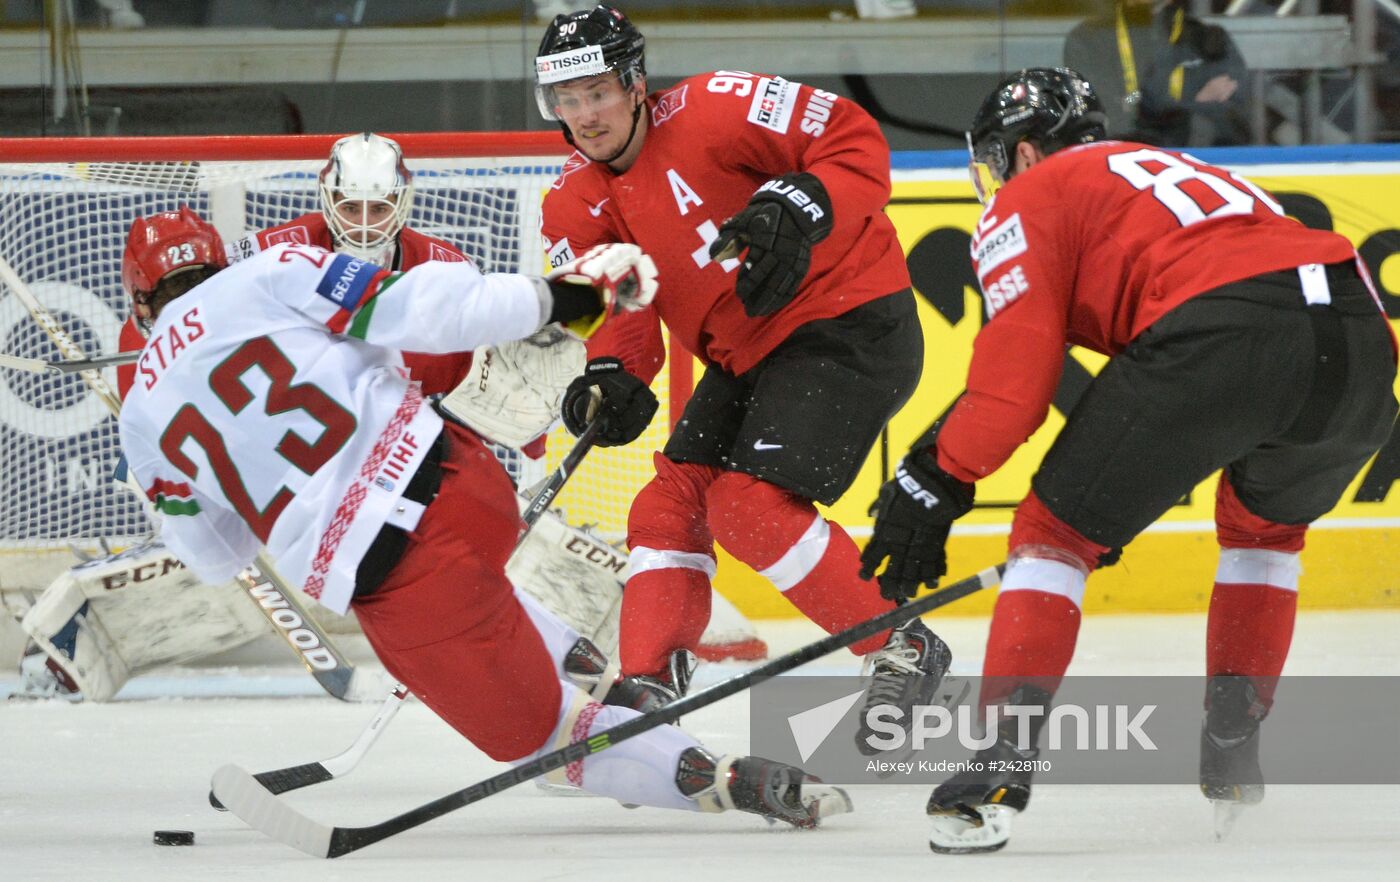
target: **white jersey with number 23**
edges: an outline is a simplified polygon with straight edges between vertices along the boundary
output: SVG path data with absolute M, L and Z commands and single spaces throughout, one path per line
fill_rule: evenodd
M 516 274 L 482 274 L 470 263 L 429 262 L 397 275 L 366 262 L 306 245 L 278 245 L 231 266 L 165 306 L 137 363 L 136 380 L 120 414 L 120 438 L 131 469 L 163 517 L 162 539 L 207 584 L 232 579 L 265 544 L 283 576 L 334 612 L 349 609 L 357 566 L 443 425 L 405 373 L 400 350 L 434 353 L 461 351 L 528 336 L 543 325 L 551 302 L 543 281 Z

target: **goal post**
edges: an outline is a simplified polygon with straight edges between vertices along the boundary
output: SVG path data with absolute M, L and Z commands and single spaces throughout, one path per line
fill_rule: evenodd
M 319 210 L 316 177 L 339 135 L 0 139 L 0 254 L 89 358 L 112 354 L 130 308 L 120 286 L 120 263 L 128 228 L 135 217 L 186 205 L 207 216 L 228 240 Z M 116 422 L 77 377 L 0 370 L 0 589 L 39 590 L 74 560 L 70 549 L 127 545 L 149 531 L 142 505 L 109 479 L 119 458 Z M 570 149 L 557 132 L 394 134 L 414 175 L 415 197 L 408 225 L 459 246 L 486 272 L 539 272 L 545 264 L 539 233 L 541 202 Z M 661 448 L 692 386 L 692 358 L 673 359 L 654 385 L 663 408 L 646 434 L 628 447 L 594 451 L 559 500 L 570 522 L 592 524 L 611 541 L 623 537 L 630 500 L 652 474 L 651 453 Z M 53 361 L 62 357 L 7 286 L 0 284 L 0 353 Z M 572 441 L 558 428 L 544 463 L 527 463 L 505 451 L 502 459 L 526 482 L 561 459 Z

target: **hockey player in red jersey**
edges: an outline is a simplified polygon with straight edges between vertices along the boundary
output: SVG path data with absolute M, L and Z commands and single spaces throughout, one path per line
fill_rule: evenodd
M 642 309 L 656 293 L 655 266 L 635 245 L 601 245 L 544 277 L 481 273 L 469 263 L 430 262 L 397 275 L 361 259 L 302 244 L 278 244 L 229 267 L 217 231 L 187 208 L 134 221 L 123 259 L 122 282 L 149 337 L 120 419 L 121 440 L 133 473 L 163 516 L 161 535 L 180 559 L 211 585 L 229 579 L 264 546 L 282 574 L 333 612 L 353 608 L 370 643 L 391 674 L 466 738 L 496 760 L 521 762 L 637 717 L 631 708 L 600 705 L 571 676 L 570 655 L 584 656 L 583 685 L 594 686 L 607 661 L 554 616 L 513 588 L 503 569 L 521 530 L 516 498 L 505 472 L 477 434 L 438 415 L 407 375 L 398 351 L 446 352 L 524 338 L 556 322 L 586 336 L 613 310 Z M 574 786 L 627 803 L 697 811 L 744 810 L 805 828 L 850 805 L 843 792 L 807 778 L 799 769 L 754 757 L 715 757 L 677 727 L 662 726 L 566 768 Z
M 983 704 L 1048 705 L 1075 648 L 1086 578 L 1210 474 L 1221 469 L 1215 516 L 1220 554 L 1207 625 L 1207 711 L 1201 741 L 1201 788 L 1225 815 L 1263 795 L 1257 740 L 1291 641 L 1301 552 L 1309 523 L 1331 510 L 1353 477 L 1388 437 L 1395 415 L 1395 344 L 1363 265 L 1347 239 L 1291 220 L 1268 194 L 1247 180 L 1188 156 L 1134 143 L 1104 141 L 1103 112 L 1090 84 L 1068 69 L 1031 69 L 1004 80 L 981 106 L 970 134 L 974 180 L 987 205 L 972 240 L 972 259 L 983 291 L 987 321 L 977 337 L 964 396 L 913 447 L 875 503 L 876 527 L 863 559 L 867 574 L 885 562 L 881 583 L 905 595 L 944 576 L 949 525 L 972 506 L 975 482 L 995 471 L 1046 418 L 1069 343 L 1112 356 L 1073 411 L 1038 470 L 1012 524 L 1008 565 L 992 619 L 985 658 Z M 1011 817 L 1029 802 L 1030 774 L 963 772 L 937 788 L 929 801 L 934 851 L 986 851 L 1005 844 Z M 1034 758 L 1036 738 L 1018 744 L 1013 725 L 979 759 L 988 762 Z
M 807 617 L 832 633 L 891 608 L 874 581 L 855 577 L 858 548 L 841 527 L 820 517 L 812 501 L 832 503 L 847 489 L 886 422 L 910 396 L 921 372 L 922 340 L 903 252 L 883 209 L 890 196 L 888 148 L 873 119 L 844 98 L 779 78 L 725 70 L 691 77 L 662 92 L 647 95 L 643 36 L 619 10 L 601 6 L 553 19 L 537 51 L 537 95 L 543 116 L 558 121 L 576 149 L 544 200 L 543 229 L 550 261 L 556 265 L 601 242 L 637 242 L 657 261 L 661 289 L 651 309 L 611 319 L 590 345 L 588 369 L 564 397 L 564 421 L 577 434 L 595 393 L 611 423 L 603 444 L 628 444 L 644 430 L 658 405 L 647 385 L 663 361 L 661 322 L 707 368 L 664 450 L 655 456 L 656 475 L 634 500 L 629 517 L 630 573 L 621 617 L 621 665 L 640 706 L 682 693 L 690 654 L 707 621 L 715 543 L 765 576 Z M 931 696 L 951 660 L 947 647 L 918 620 L 852 647 L 869 658 L 877 679 L 868 700 L 907 707 Z
M 400 145 L 390 138 L 367 132 L 346 137 L 335 142 L 317 181 L 321 209 L 227 243 L 228 260 L 237 262 L 278 243 L 308 244 L 371 262 L 392 270 L 406 270 L 429 261 L 465 261 L 470 259 L 452 243 L 422 233 L 406 225 L 413 205 L 412 173 L 405 165 Z M 405 352 L 405 363 L 428 395 L 451 391 L 464 377 L 471 364 L 470 354 L 430 355 Z M 121 330 L 119 348 L 123 351 L 139 351 L 146 342 L 134 320 L 129 318 Z M 117 371 L 120 394 L 125 395 L 134 377 L 134 366 L 121 366 Z

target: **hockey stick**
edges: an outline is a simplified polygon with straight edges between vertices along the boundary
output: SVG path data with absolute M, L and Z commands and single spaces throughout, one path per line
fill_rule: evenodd
M 235 765 L 226 765 L 215 773 L 212 784 L 218 798 L 245 822 L 275 839 L 312 856 L 330 858 L 350 853 L 415 827 L 565 765 L 575 762 L 749 688 L 757 679 L 774 677 L 906 621 L 912 615 L 921 615 L 999 582 L 1004 565 L 998 565 L 912 602 L 889 611 L 648 713 L 440 798 L 382 822 L 364 827 L 333 827 L 312 820 L 270 794 L 253 776 Z
M 88 359 L 52 362 L 41 359 L 21 357 L 0 353 L 0 367 L 15 369 L 32 373 L 61 375 L 91 370 L 100 370 L 107 367 L 127 364 L 135 362 L 139 356 L 139 352 L 120 352 L 115 354 Z
M 299 657 L 309 672 L 328 693 L 341 700 L 352 700 L 355 669 L 312 618 L 281 577 L 277 575 L 266 555 L 260 551 L 253 564 L 237 577 L 237 581 L 276 631 Z M 9 264 L 0 257 L 0 281 L 11 290 L 66 360 L 73 362 L 90 362 L 82 348 L 75 343 Z M 77 371 L 83 381 L 116 418 L 120 416 L 121 400 L 96 367 Z M 128 482 L 133 491 L 144 497 L 140 487 Z
M 602 426 L 603 419 L 593 419 L 558 466 L 542 483 L 531 489 L 532 500 L 521 516 L 526 528 L 520 535 L 515 548 L 519 548 L 531 528 L 549 507 L 584 457 L 594 445 Z
M 395 715 L 409 694 L 406 687 L 396 684 L 366 727 L 346 750 L 329 759 L 258 773 L 251 776 L 271 794 L 275 795 L 326 781 L 347 774 L 355 768 Z M 211 790 L 209 797 L 210 806 L 220 811 L 228 811 Z
M 353 770 L 393 717 L 409 694 L 408 688 L 396 683 L 375 715 L 349 748 L 337 755 L 326 760 L 257 773 L 251 776 L 271 794 L 275 795 L 326 781 L 346 774 Z M 601 426 L 600 421 L 596 420 L 588 426 L 557 468 L 542 482 L 522 516 L 525 525 L 516 544 L 517 551 L 534 525 L 548 508 L 548 502 L 556 497 L 594 443 Z M 211 790 L 208 798 L 212 807 L 221 811 L 227 810 Z

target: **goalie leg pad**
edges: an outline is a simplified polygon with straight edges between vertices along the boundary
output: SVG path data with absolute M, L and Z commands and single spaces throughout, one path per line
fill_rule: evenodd
M 627 565 L 627 555 L 587 530 L 568 525 L 556 512 L 548 511 L 541 516 L 507 564 L 507 575 L 513 584 L 536 600 L 578 635 L 589 637 L 605 654 L 616 655 L 618 620 Z M 565 651 L 573 641 L 561 636 L 560 641 Z M 519 500 L 522 510 L 530 501 L 522 496 Z M 542 634 L 554 626 L 541 627 Z
M 268 632 L 267 622 L 235 583 L 215 586 L 201 585 L 160 542 L 153 542 L 71 568 L 48 586 L 20 624 L 24 630 L 77 685 L 88 701 L 109 701 L 132 675 L 154 667 L 188 661 L 236 647 Z

